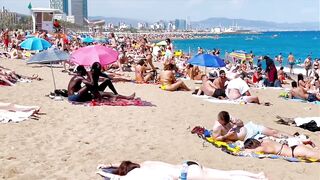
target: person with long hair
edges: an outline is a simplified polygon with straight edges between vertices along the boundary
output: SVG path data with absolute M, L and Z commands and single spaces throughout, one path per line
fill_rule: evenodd
M 285 144 L 281 144 L 275 141 L 267 139 L 260 140 L 260 141 L 255 139 L 249 138 L 251 139 L 247 139 L 244 143 L 244 147 L 247 151 L 256 152 L 260 152 L 268 154 L 272 154 L 289 157 L 294 157 L 313 158 L 319 160 L 320 158 L 320 150 L 311 147 L 303 144 L 296 145 L 289 147 L 289 146 Z
M 109 173 L 103 171 L 102 169 L 111 168 L 113 167 L 102 165 L 98 167 L 99 171 L 97 173 L 104 177 L 109 178 L 113 180 L 117 179 L 118 180 L 178 180 L 180 177 L 182 165 L 174 165 L 167 163 L 156 161 L 146 161 L 140 164 L 134 163 L 130 161 L 124 161 L 119 165 L 113 168 L 115 169 Z M 201 166 L 199 163 L 191 161 L 187 161 L 184 163 L 188 165 L 187 176 L 187 180 L 211 180 L 218 179 L 231 180 L 235 179 L 244 180 L 263 180 L 268 179 L 263 172 L 257 173 L 252 173 L 247 171 L 237 170 L 226 171 L 208 168 Z

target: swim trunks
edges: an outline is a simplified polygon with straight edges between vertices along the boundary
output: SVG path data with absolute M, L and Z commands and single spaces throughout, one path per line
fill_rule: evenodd
M 225 90 L 223 89 L 217 89 L 213 92 L 215 93 L 211 96 L 217 98 L 221 96 L 224 97 L 226 97 Z
M 254 124 L 254 123 L 250 121 L 251 122 L 247 123 L 244 127 L 246 128 L 247 132 L 246 137 L 245 135 L 244 141 L 250 138 L 258 139 L 262 137 L 263 136 L 265 136 L 262 133 L 265 127 L 261 125 Z
M 309 92 L 307 100 L 308 102 L 312 102 L 317 101 L 317 99 L 316 94 L 310 93 Z
M 86 94 L 80 95 L 81 94 L 76 94 L 68 96 L 68 100 L 74 102 L 84 102 L 91 101 L 92 99 L 92 98 L 91 94 L 87 93 Z

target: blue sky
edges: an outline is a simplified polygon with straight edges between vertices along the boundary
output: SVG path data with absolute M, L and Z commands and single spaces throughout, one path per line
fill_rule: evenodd
M 169 20 L 177 18 L 186 18 L 188 15 L 192 21 L 201 20 L 211 17 L 216 17 L 239 18 L 255 20 L 262 20 L 278 22 L 320 22 L 320 0 L 88 0 L 89 16 L 125 17 L 150 21 L 153 21 L 161 19 L 165 20 Z M 0 0 L 0 5 L 3 5 L 11 10 L 27 14 L 28 12 L 27 6 L 30 1 L 32 2 L 33 7 L 48 7 L 50 0 Z

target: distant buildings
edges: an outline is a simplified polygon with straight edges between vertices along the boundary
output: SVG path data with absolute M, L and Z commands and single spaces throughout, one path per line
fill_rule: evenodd
M 187 30 L 187 21 L 183 19 L 176 19 L 175 22 L 175 26 L 176 30 L 183 30 L 181 31 Z
M 68 20 L 70 22 L 75 23 L 79 25 L 83 25 L 85 21 L 88 17 L 88 7 L 87 0 L 50 0 L 50 8 L 62 10 L 66 16 L 66 18 L 62 17 L 60 18 Z
M 5 22 L 3 21 L 7 21 L 4 23 L 12 24 L 16 24 L 18 21 L 18 14 L 14 12 L 10 12 L 9 10 L 5 9 L 5 7 L 2 7 L 1 11 L 0 12 L 0 21 Z

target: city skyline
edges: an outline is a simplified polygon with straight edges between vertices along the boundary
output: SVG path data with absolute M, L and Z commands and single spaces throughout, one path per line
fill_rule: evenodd
M 160 20 L 185 19 L 188 15 L 192 21 L 197 21 L 206 19 L 212 17 L 223 17 L 235 19 L 243 19 L 290 23 L 301 22 L 320 22 L 320 4 L 318 0 L 283 0 L 279 1 L 275 0 L 269 0 L 268 2 L 261 0 L 179 0 L 165 0 L 161 1 L 153 0 L 138 0 L 133 2 L 130 0 L 88 0 L 88 11 L 89 16 L 96 16 L 117 17 L 130 18 L 148 21 L 150 22 Z M 28 14 L 27 7 L 30 1 L 33 7 L 49 7 L 49 0 L 0 0 L 0 4 L 11 10 L 19 13 Z M 155 12 L 155 6 L 158 11 Z M 162 9 L 158 7 L 163 7 Z

